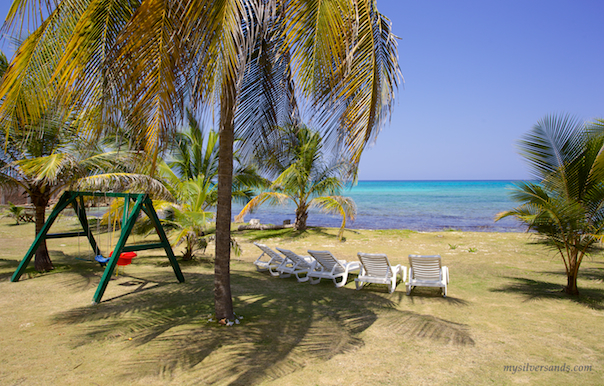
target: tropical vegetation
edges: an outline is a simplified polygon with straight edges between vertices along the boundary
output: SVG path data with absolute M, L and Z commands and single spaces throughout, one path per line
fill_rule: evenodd
M 218 133 L 210 129 L 206 134 L 196 118 L 189 110 L 187 119 L 188 127 L 176 133 L 169 149 L 169 162 L 160 161 L 156 177 L 163 182 L 174 198 L 174 201 L 157 201 L 153 204 L 164 212 L 162 222 L 167 228 L 172 230 L 172 244 L 177 245 L 184 242 L 185 246 L 183 260 L 191 260 L 196 250 L 205 250 L 215 231 L 211 226 L 214 219 L 215 212 L 210 209 L 215 208 L 217 200 L 216 183 L 218 163 Z M 233 200 L 245 203 L 253 197 L 255 188 L 266 186 L 266 180 L 260 176 L 251 164 L 243 164 L 235 154 L 236 167 L 234 171 L 232 192 Z M 237 243 L 233 239 L 231 245 L 239 252 Z M 144 224 L 141 228 L 146 229 Z
M 154 162 L 185 113 L 185 105 L 213 112 L 220 128 L 216 226 L 215 307 L 218 319 L 233 318 L 230 284 L 230 232 L 234 142 L 236 131 L 248 150 L 271 141 L 274 127 L 297 122 L 302 113 L 310 116 L 331 135 L 353 163 L 358 163 L 365 145 L 375 137 L 389 115 L 399 79 L 398 57 L 395 37 L 391 32 L 389 20 L 378 12 L 375 0 L 339 0 L 327 2 L 311 2 L 299 0 L 246 0 L 222 1 L 205 0 L 139 1 L 15 0 L 4 27 L 13 32 L 30 23 L 36 28 L 20 47 L 0 87 L 0 118 L 15 116 L 38 118 L 56 97 L 67 111 L 78 111 L 80 129 L 100 134 L 114 127 L 131 127 L 139 145 Z M 36 73 L 28 89 L 20 87 L 23 74 Z
M 309 208 L 316 207 L 326 213 L 333 213 L 342 216 L 342 222 L 338 236 L 342 240 L 347 217 L 353 220 L 356 214 L 356 206 L 351 198 L 340 195 L 343 185 L 342 178 L 350 165 L 346 162 L 337 159 L 329 163 L 324 158 L 324 142 L 319 132 L 314 131 L 303 125 L 286 127 L 281 130 L 282 134 L 276 142 L 278 150 L 273 145 L 268 151 L 263 151 L 260 155 L 260 162 L 264 161 L 269 164 L 271 169 L 279 170 L 279 174 L 270 186 L 270 191 L 263 192 L 256 196 L 244 207 L 236 218 L 236 221 L 243 221 L 244 216 L 266 202 L 274 204 L 283 204 L 289 201 L 293 202 L 296 207 L 294 229 L 299 230 L 306 230 Z
M 17 187 L 23 189 L 30 198 L 35 208 L 35 233 L 39 233 L 45 223 L 45 212 L 51 199 L 65 188 L 85 185 L 98 187 L 99 184 L 114 187 L 116 181 L 127 179 L 122 172 L 127 164 L 127 152 L 108 151 L 98 143 L 92 143 L 78 136 L 69 124 L 61 122 L 56 112 L 49 112 L 41 121 L 26 129 L 28 134 L 34 136 L 35 140 L 28 140 L 21 138 L 16 134 L 0 139 L 0 144 L 4 150 L 0 158 L 0 185 L 8 187 Z M 54 268 L 48 252 L 46 242 L 42 242 L 35 255 L 35 266 L 37 271 L 48 271 Z M 115 172 L 110 177 L 105 172 Z M 107 179 L 113 182 L 107 185 Z
M 543 237 L 543 242 L 555 249 L 563 260 L 567 277 L 566 294 L 578 295 L 577 279 L 580 265 L 587 254 L 598 247 L 604 236 L 604 120 L 586 124 L 568 116 L 547 116 L 538 122 L 520 143 L 521 154 L 532 169 L 534 175 L 538 182 L 519 182 L 512 193 L 512 199 L 522 204 L 517 208 L 498 214 L 497 219 L 512 216 L 528 225 L 528 229 L 536 232 Z
M 21 216 L 22 216 L 25 211 L 25 208 L 21 206 L 18 206 L 10 202 L 8 204 L 8 208 L 5 214 L 1 217 L 10 217 L 14 219 L 16 223 L 16 225 L 20 225 Z

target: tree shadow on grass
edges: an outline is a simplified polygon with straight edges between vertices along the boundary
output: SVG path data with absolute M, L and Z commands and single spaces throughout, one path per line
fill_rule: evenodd
M 604 282 L 604 262 L 597 262 L 591 261 L 590 264 L 595 264 L 601 267 L 586 267 L 582 264 L 581 268 L 580 266 L 578 277 L 580 283 L 581 279 L 586 280 L 596 281 L 601 283 Z M 552 271 L 540 272 L 542 273 L 552 275 L 558 275 L 566 278 L 566 274 L 565 270 L 558 270 L 556 271 Z
M 124 363 L 124 379 L 132 382 L 132 377 L 152 375 L 167 379 L 178 378 L 179 382 L 186 383 L 185 377 L 195 383 L 246 385 L 275 380 L 304 367 L 356 349 L 364 344 L 360 334 L 381 319 L 388 325 L 394 325 L 404 336 L 433 340 L 442 344 L 474 345 L 468 327 L 428 315 L 399 310 L 393 301 L 368 291 L 357 291 L 347 288 L 335 289 L 331 283 L 313 286 L 299 283 L 292 279 L 279 279 L 253 272 L 232 273 L 231 280 L 235 311 L 243 317 L 240 325 L 222 327 L 208 320 L 213 313 L 213 274 L 187 273 L 187 282 L 181 284 L 167 283 L 145 288 L 148 279 L 133 278 L 133 292 L 102 302 L 99 306 L 74 308 L 56 316 L 56 323 L 77 325 L 82 331 L 76 346 L 83 346 L 92 341 L 132 337 L 133 353 L 129 362 Z
M 436 289 L 431 287 L 415 287 L 412 291 L 408 298 L 411 303 L 415 303 L 419 299 L 423 300 L 430 299 L 430 301 L 456 306 L 469 306 L 470 303 L 465 300 L 458 298 L 449 296 L 443 297 L 440 289 Z
M 600 282 L 600 283 L 604 282 L 604 263 L 598 263 L 603 265 L 603 267 L 601 268 L 596 268 L 592 267 L 586 268 L 580 268 L 579 275 L 579 279 L 583 278 L 586 279 Z
M 504 277 L 513 281 L 513 282 L 500 288 L 490 290 L 494 292 L 517 293 L 526 296 L 525 302 L 534 300 L 545 299 L 554 299 L 569 300 L 595 310 L 604 310 L 604 289 L 581 288 L 580 282 L 581 274 L 580 272 L 579 283 L 579 289 L 580 295 L 577 296 L 569 295 L 563 292 L 563 286 L 558 283 L 519 277 Z

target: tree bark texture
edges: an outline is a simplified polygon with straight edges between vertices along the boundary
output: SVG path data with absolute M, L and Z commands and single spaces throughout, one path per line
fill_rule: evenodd
M 303 231 L 307 229 L 307 225 L 306 225 L 308 214 L 308 206 L 304 205 L 305 206 L 299 206 L 296 210 L 296 218 L 294 228 L 296 230 Z
M 39 234 L 43 227 L 45 222 L 45 211 L 50 199 L 49 194 L 39 190 L 32 193 L 31 198 L 32 203 L 35 207 L 35 232 L 36 236 Z M 54 269 L 53 265 L 48 252 L 46 240 L 43 240 L 40 244 L 35 253 L 35 267 L 36 271 L 41 272 L 49 271 Z
M 573 253 L 569 257 L 569 265 L 567 273 L 567 285 L 565 288 L 565 293 L 572 295 L 579 295 L 577 284 L 577 280 L 579 265 L 577 259 L 578 251 Z
M 230 282 L 230 254 L 231 224 L 231 208 L 233 161 L 234 127 L 235 97 L 235 84 L 233 80 L 226 80 L 223 85 L 220 112 L 221 129 L 219 136 L 219 152 L 217 197 L 216 228 L 215 271 L 214 283 L 215 287 L 215 311 L 217 319 L 234 319 Z
M 565 291 L 567 294 L 574 295 L 579 295 L 579 293 L 577 285 L 577 275 L 572 272 L 568 274 L 567 281 L 567 286 L 565 287 Z

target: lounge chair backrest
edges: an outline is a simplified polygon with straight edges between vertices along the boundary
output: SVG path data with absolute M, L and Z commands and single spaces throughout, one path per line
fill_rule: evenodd
M 308 265 L 308 264 L 305 260 L 295 253 L 293 251 L 284 249 L 277 247 L 277 250 L 295 263 L 301 264 L 304 265 Z
M 309 253 L 324 267 L 327 272 L 338 273 L 343 272 L 346 270 L 339 261 L 328 251 L 322 251 L 308 250 L 308 254 Z
M 370 276 L 384 278 L 388 278 L 392 276 L 391 270 L 391 266 L 387 257 L 385 254 L 375 254 L 363 253 L 359 252 L 358 255 L 360 261 L 363 266 L 365 271 L 365 275 Z
M 262 250 L 262 251 L 273 259 L 277 261 L 283 261 L 283 257 L 274 252 L 272 249 L 267 246 L 266 245 L 254 242 L 254 246 L 255 245 Z
M 410 266 L 412 270 L 412 278 L 418 280 L 441 280 L 441 255 L 409 255 L 409 260 Z
M 277 250 L 291 260 L 295 262 L 298 262 L 299 260 L 297 254 L 289 250 L 284 249 L 277 247 L 276 248 Z

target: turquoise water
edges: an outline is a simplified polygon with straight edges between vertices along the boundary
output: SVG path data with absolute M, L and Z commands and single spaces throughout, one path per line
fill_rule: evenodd
M 509 199 L 509 189 L 512 185 L 512 181 L 360 181 L 357 185 L 344 191 L 344 195 L 353 198 L 357 206 L 357 217 L 355 221 L 347 223 L 347 228 L 358 229 L 410 229 L 420 231 L 434 231 L 446 229 L 457 229 L 469 231 L 523 231 L 527 229 L 511 217 L 495 223 L 493 219 L 497 213 L 512 208 L 517 205 Z M 294 206 L 262 207 L 244 219 L 257 218 L 264 224 L 281 224 L 285 219 L 294 220 Z M 308 220 L 310 226 L 340 227 L 341 219 L 336 216 L 326 215 L 311 209 Z M 233 205 L 234 216 L 240 211 L 241 205 Z

